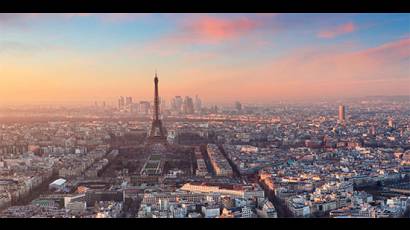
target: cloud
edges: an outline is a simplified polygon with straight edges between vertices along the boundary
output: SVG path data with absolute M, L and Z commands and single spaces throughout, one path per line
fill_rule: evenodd
M 255 20 L 245 17 L 230 19 L 226 19 L 214 17 L 202 17 L 196 20 L 191 21 L 186 23 L 183 29 L 186 34 L 191 37 L 195 40 L 199 42 L 212 42 L 210 43 L 218 42 L 229 39 L 235 38 L 249 33 L 260 25 L 259 21 Z
M 325 30 L 318 33 L 317 36 L 320 38 L 328 39 L 337 37 L 338 36 L 356 31 L 357 30 L 357 26 L 354 23 L 350 22 L 345 24 L 329 29 L 331 30 Z
M 361 52 L 360 55 L 367 56 L 380 59 L 385 61 L 386 62 L 398 62 L 400 61 L 409 59 L 410 55 L 410 36 L 406 36 L 408 37 L 392 42 L 386 43 L 380 46 L 372 48 L 370 48 L 366 50 Z
M 249 17 L 231 18 L 223 18 L 207 16 L 200 17 L 187 17 L 177 26 L 176 30 L 169 34 L 164 36 L 159 42 L 170 45 L 208 44 L 216 44 L 227 41 L 236 39 L 250 34 L 261 25 L 260 21 L 248 18 Z
M 293 76 L 302 78 L 309 75 L 312 80 L 319 78 L 325 78 L 330 75 L 332 80 L 353 79 L 358 79 L 393 78 L 396 74 L 385 74 L 396 72 L 402 64 L 401 61 L 410 58 L 410 38 L 406 38 L 382 44 L 378 46 L 357 51 L 345 51 L 343 47 L 336 47 L 333 49 L 328 49 L 322 48 L 318 49 L 314 49 L 310 52 L 298 52 L 278 62 L 279 63 L 286 65 L 286 71 L 291 71 L 297 73 Z M 401 73 L 402 77 L 409 73 Z M 290 68 L 296 66 L 299 68 Z
M 386 95 L 409 94 L 410 78 L 409 60 L 410 54 L 410 38 L 385 43 L 375 47 L 354 51 L 345 46 L 340 45 L 327 47 L 321 46 L 298 48 L 292 52 L 272 60 L 261 61 L 258 65 L 244 65 L 233 68 L 226 66 L 220 66 L 214 69 L 203 69 L 201 74 L 208 77 L 201 79 L 197 78 L 195 83 L 201 95 L 209 95 L 208 99 L 216 100 L 221 97 L 230 100 L 238 100 L 251 101 L 277 99 L 315 99 L 323 97 L 334 97 L 363 96 L 381 94 Z M 229 87 L 235 89 L 235 93 L 226 89 L 226 82 L 229 82 Z
M 196 15 L 184 17 L 182 21 L 178 21 L 175 30 L 162 36 L 158 39 L 146 43 L 142 48 L 140 43 L 136 46 L 140 46 L 142 51 L 145 53 L 153 54 L 161 56 L 169 56 L 183 53 L 186 50 L 193 46 L 200 45 L 209 45 L 213 46 L 224 45 L 227 43 L 236 45 L 241 38 L 249 38 L 255 36 L 254 31 L 263 26 L 263 20 L 260 20 L 244 16 L 231 18 L 226 18 L 211 16 L 203 16 L 197 17 Z M 261 39 L 255 40 L 252 41 L 257 41 L 254 46 L 260 46 L 264 44 Z

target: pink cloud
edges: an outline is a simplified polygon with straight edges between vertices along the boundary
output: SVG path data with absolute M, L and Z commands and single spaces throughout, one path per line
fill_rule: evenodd
M 302 83 L 306 86 L 306 90 L 310 88 L 316 90 L 317 94 L 323 93 L 326 88 L 331 94 L 332 90 L 343 94 L 350 93 L 368 93 L 372 88 L 373 82 L 375 88 L 381 91 L 387 90 L 389 85 L 395 85 L 401 79 L 405 79 L 409 80 L 409 72 L 403 72 L 404 65 L 401 61 L 410 57 L 410 38 L 400 40 L 386 43 L 376 47 L 354 52 L 345 51 L 341 48 L 332 50 L 325 49 L 310 53 L 305 51 L 297 52 L 285 58 L 279 60 L 272 63 L 270 73 L 274 75 L 281 76 L 284 81 L 288 80 L 295 81 Z M 385 82 L 384 86 L 379 82 Z
M 387 78 L 396 76 L 398 74 L 404 75 L 398 72 L 399 68 L 402 64 L 400 61 L 410 57 L 410 38 L 407 38 L 383 44 L 379 46 L 358 51 L 345 51 L 343 47 L 337 47 L 333 49 L 326 49 L 322 48 L 318 50 L 297 52 L 275 63 L 283 66 L 285 71 L 292 74 L 295 78 L 326 79 L 326 76 L 332 75 L 331 79 L 340 80 L 344 80 L 348 79 L 352 80 L 363 79 Z M 293 66 L 298 66 L 298 68 L 290 68 Z
M 351 22 L 344 24 L 336 27 L 329 30 L 325 30 L 318 33 L 317 36 L 321 38 L 327 38 L 325 39 L 333 38 L 338 36 L 356 31 L 357 28 L 356 25 Z
M 386 43 L 380 46 L 368 49 L 362 52 L 361 51 L 361 55 L 366 56 L 368 56 L 381 59 L 385 61 L 389 61 L 396 62 L 410 57 L 410 38 L 408 35 L 408 37 L 397 41 Z
M 230 19 L 206 16 L 201 17 L 190 17 L 181 22 L 175 31 L 147 44 L 143 48 L 143 50 L 148 53 L 154 53 L 163 56 L 167 56 L 174 55 L 181 52 L 181 47 L 185 47 L 190 45 L 205 44 L 219 44 L 226 41 L 235 42 L 242 36 L 246 36 L 261 25 L 261 22 L 257 20 L 253 20 L 246 17 L 236 18 Z M 257 45 L 263 45 L 259 38 Z
M 246 17 L 236 18 L 230 19 L 206 16 L 201 17 L 186 17 L 177 27 L 176 31 L 166 35 L 148 45 L 148 49 L 152 50 L 158 48 L 162 53 L 166 49 L 176 50 L 182 46 L 200 44 L 218 44 L 222 42 L 235 40 L 250 33 L 255 29 L 259 27 L 260 23 L 259 21 L 250 19 Z
M 186 22 L 184 26 L 184 30 L 186 34 L 192 36 L 192 38 L 200 42 L 218 42 L 229 39 L 235 38 L 250 32 L 259 26 L 259 22 L 245 17 L 234 19 L 225 19 L 213 17 L 202 17 L 192 21 Z
M 202 75 L 206 74 L 207 78 L 202 81 L 197 80 L 197 84 L 204 86 L 200 89 L 211 88 L 215 92 L 209 93 L 204 91 L 200 94 L 209 95 L 216 95 L 223 98 L 250 100 L 250 94 L 256 100 L 262 98 L 289 99 L 312 99 L 326 96 L 333 97 L 358 96 L 381 94 L 387 95 L 402 94 L 407 94 L 410 81 L 408 64 L 404 62 L 410 57 L 410 38 L 408 38 L 383 44 L 379 46 L 358 51 L 346 51 L 346 47 L 310 47 L 303 49 L 298 49 L 282 57 L 255 65 L 246 65 L 235 68 L 221 67 L 216 70 L 209 69 L 203 70 Z M 235 88 L 235 92 L 248 92 L 245 97 L 238 93 L 227 92 L 224 82 L 230 81 L 230 87 Z

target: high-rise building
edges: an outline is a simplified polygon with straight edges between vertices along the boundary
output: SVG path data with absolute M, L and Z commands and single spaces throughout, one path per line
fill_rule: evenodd
M 119 109 L 123 109 L 123 108 L 125 105 L 125 100 L 123 96 L 121 96 L 118 101 L 118 107 Z
M 218 113 L 218 109 L 217 105 L 213 105 L 215 106 L 212 106 L 210 110 L 211 112 L 212 113 L 216 113 L 214 114 Z
M 344 122 L 345 120 L 345 106 L 343 105 L 339 105 L 339 107 L 338 118 L 340 122 Z
M 172 105 L 172 110 L 178 113 L 181 113 L 182 112 L 183 104 L 183 100 L 181 96 L 175 96 L 172 101 L 171 104 L 172 104 L 171 107 Z
M 238 100 L 235 104 L 235 107 L 238 112 L 242 111 L 242 105 Z
M 140 103 L 134 103 L 130 105 L 130 112 L 133 113 L 139 113 L 140 111 Z
M 131 105 L 133 101 L 132 97 L 126 97 L 125 105 L 128 106 L 130 106 Z
M 183 112 L 186 114 L 193 114 L 194 112 L 194 106 L 192 98 L 188 96 L 186 96 L 184 101 L 183 108 Z
M 147 101 L 141 101 L 139 104 L 139 113 L 141 114 L 148 115 L 150 110 L 150 103 Z
M 195 100 L 195 111 L 198 113 L 200 113 L 202 109 L 202 102 L 198 95 L 196 95 Z

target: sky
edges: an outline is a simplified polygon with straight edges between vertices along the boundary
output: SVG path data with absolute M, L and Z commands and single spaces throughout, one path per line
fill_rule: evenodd
M 151 100 L 153 96 L 153 78 L 156 69 L 159 77 L 160 95 L 167 100 L 177 95 L 193 97 L 198 94 L 206 104 L 231 103 L 237 100 L 246 103 L 267 103 L 286 100 L 312 100 L 380 95 L 410 95 L 410 14 L 121 14 L 98 14 L 78 13 L 56 14 L 33 14 L 0 14 L 0 105 L 47 103 L 90 103 L 96 101 L 115 102 L 119 96 L 131 96 L 136 100 Z

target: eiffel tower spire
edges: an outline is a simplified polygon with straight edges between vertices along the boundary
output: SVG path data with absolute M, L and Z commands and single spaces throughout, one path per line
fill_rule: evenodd
M 159 81 L 157 76 L 157 72 L 155 72 L 155 76 L 154 81 L 155 87 L 154 104 L 154 120 L 159 120 L 159 105 L 160 101 L 159 100 L 158 83 Z

